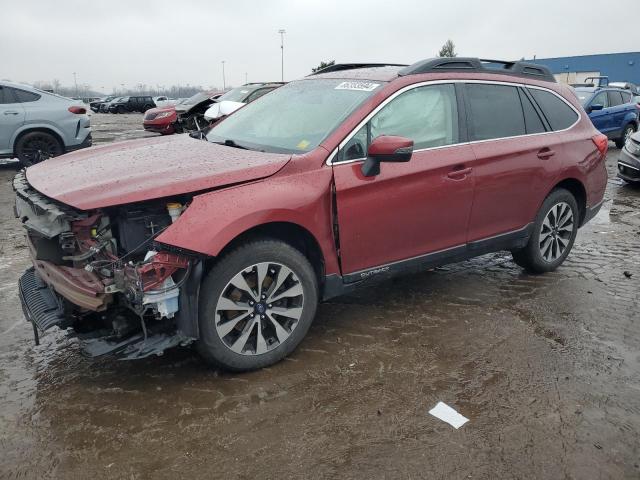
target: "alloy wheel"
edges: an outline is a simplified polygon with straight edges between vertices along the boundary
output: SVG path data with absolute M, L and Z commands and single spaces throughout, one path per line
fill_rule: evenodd
M 541 227 L 539 238 L 539 247 L 542 258 L 547 262 L 552 263 L 562 256 L 569 245 L 575 226 L 573 211 L 569 205 L 564 202 L 560 202 L 551 207 L 547 213 Z
M 22 146 L 22 157 L 25 163 L 31 165 L 58 155 L 62 153 L 59 145 L 57 141 L 51 137 L 46 135 L 39 135 L 31 138 Z
M 304 292 L 298 276 L 287 266 L 274 262 L 261 262 L 253 265 L 237 273 L 226 285 L 216 304 L 215 317 L 216 332 L 224 344 L 235 353 L 245 355 L 258 355 L 266 353 L 283 344 L 290 336 L 298 324 L 302 314 L 304 305 Z

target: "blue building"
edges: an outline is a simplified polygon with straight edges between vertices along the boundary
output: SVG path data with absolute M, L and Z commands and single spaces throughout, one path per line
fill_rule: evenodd
M 566 83 L 580 83 L 590 76 L 608 76 L 610 82 L 619 81 L 626 81 L 640 85 L 640 52 L 602 54 L 566 57 L 549 58 L 530 60 L 529 61 L 549 67 L 558 81 Z

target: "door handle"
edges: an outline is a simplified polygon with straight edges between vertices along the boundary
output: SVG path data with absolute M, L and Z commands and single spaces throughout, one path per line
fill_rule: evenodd
M 546 147 L 538 151 L 537 155 L 539 159 L 545 160 L 555 155 L 555 151 L 554 151 L 549 148 Z
M 455 169 L 447 174 L 447 178 L 454 180 L 462 180 L 474 170 L 470 167 L 467 168 L 461 168 Z
M 4 115 L 17 115 L 20 113 L 16 111 L 6 111 L 5 110 Z

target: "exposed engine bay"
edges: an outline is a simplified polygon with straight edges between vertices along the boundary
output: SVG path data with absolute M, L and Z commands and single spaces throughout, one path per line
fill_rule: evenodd
M 187 195 L 90 211 L 79 211 L 48 198 L 30 187 L 23 171 L 14 178 L 16 197 L 16 215 L 27 229 L 27 242 L 34 265 L 20 281 L 21 296 L 39 296 L 29 304 L 43 306 L 24 314 L 32 321 L 37 343 L 39 330 L 44 331 L 53 326 L 67 328 L 80 339 L 85 352 L 93 357 L 115 352 L 126 358 L 139 358 L 153 354 L 161 354 L 164 349 L 179 344 L 189 343 L 193 338 L 177 329 L 175 317 L 180 308 L 181 293 L 199 259 L 194 256 L 155 244 L 154 239 L 177 219 L 192 199 Z

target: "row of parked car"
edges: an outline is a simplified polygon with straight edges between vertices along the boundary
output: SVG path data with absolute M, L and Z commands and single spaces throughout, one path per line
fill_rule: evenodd
M 124 96 L 120 97 L 114 96 L 109 96 L 90 102 L 89 105 L 91 110 L 96 113 L 117 113 L 119 114 L 135 112 L 143 113 L 150 109 L 155 107 L 162 102 L 168 102 L 168 98 L 164 96 L 155 97 L 149 96 Z

